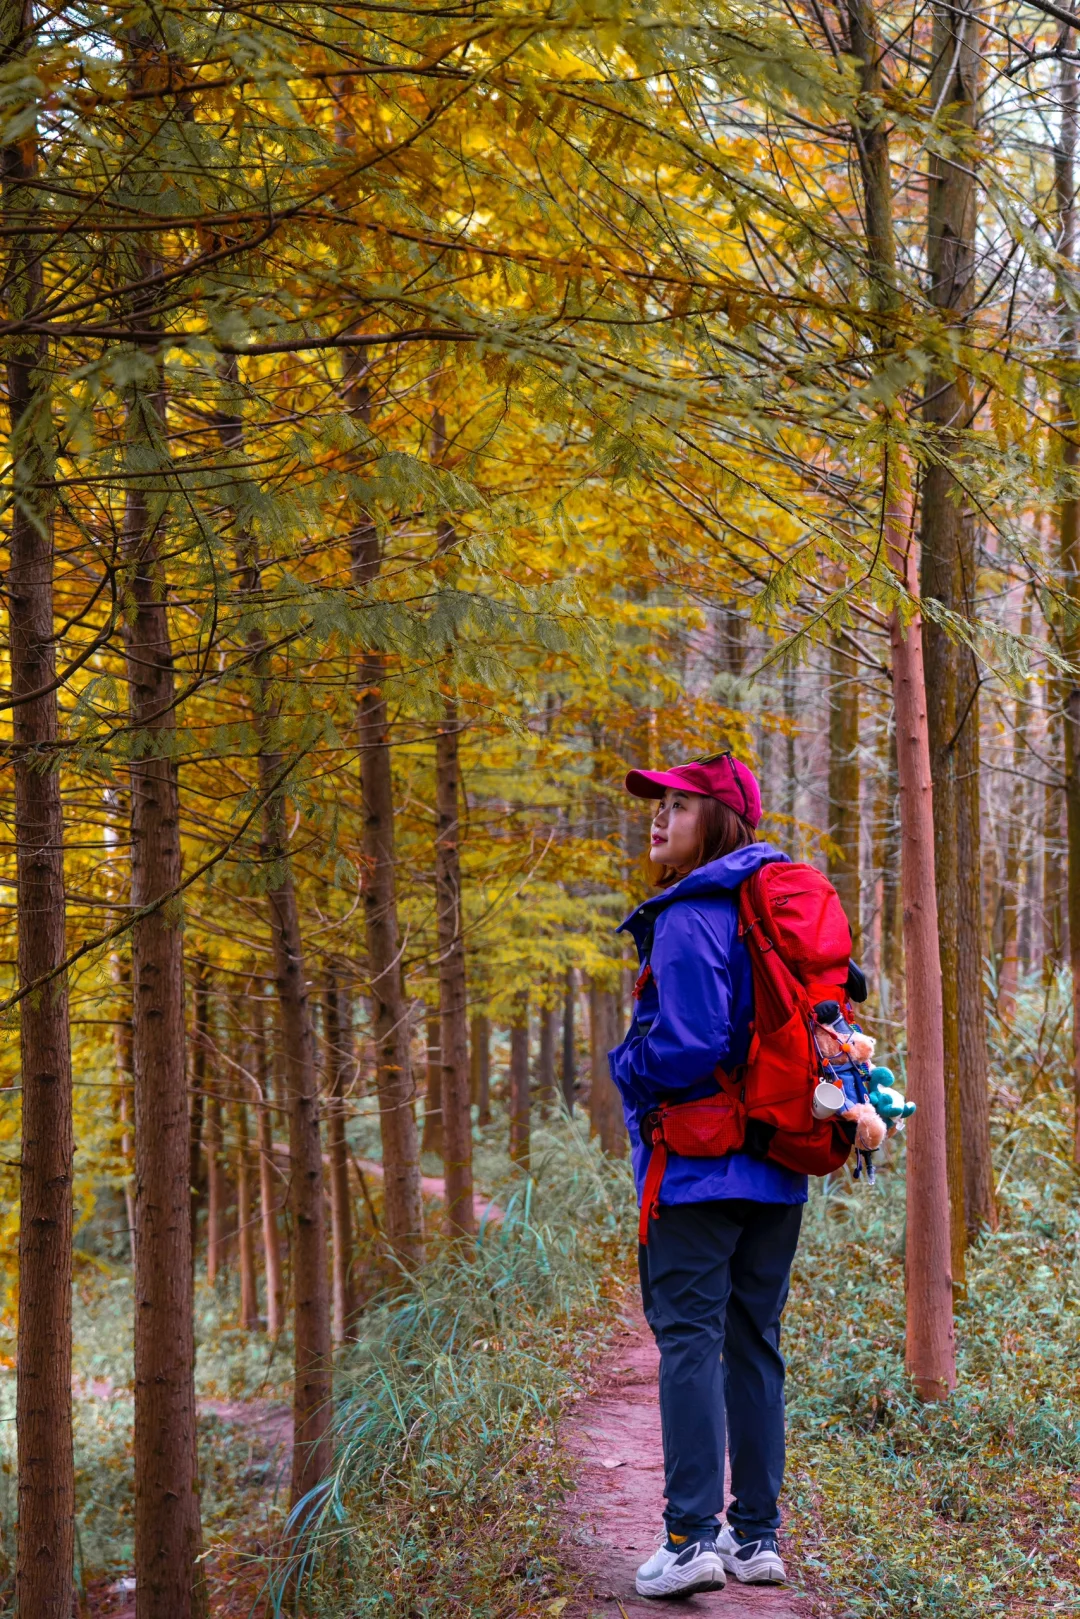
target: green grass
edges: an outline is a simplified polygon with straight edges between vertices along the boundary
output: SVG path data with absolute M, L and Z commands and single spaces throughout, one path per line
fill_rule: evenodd
M 80 1586 L 93 1579 L 130 1573 L 133 1563 L 131 1442 L 132 1434 L 132 1289 L 129 1271 L 99 1264 L 81 1267 L 73 1302 L 75 1402 L 74 1439 L 76 1474 L 76 1566 Z M 215 1291 L 202 1284 L 197 1291 L 197 1393 L 200 1399 L 241 1400 L 258 1393 L 271 1398 L 289 1399 L 291 1348 L 283 1339 L 274 1350 L 263 1337 L 235 1331 L 236 1303 L 228 1284 Z M 199 1441 L 203 1523 L 208 1541 L 230 1537 L 239 1525 L 247 1526 L 266 1498 L 273 1496 L 273 1483 L 240 1426 L 205 1412 L 199 1419 Z M 0 1611 L 4 1611 L 13 1596 L 15 1500 L 15 1372 L 9 1368 L 0 1374 Z
M 1003 1095 L 994 1114 L 1002 1225 L 970 1254 L 967 1295 L 957 1312 L 959 1390 L 943 1405 L 924 1406 L 914 1399 L 903 1365 L 904 1164 L 902 1151 L 881 1171 L 877 1187 L 813 1185 L 785 1326 L 789 1379 L 788 1539 L 801 1584 L 828 1619 L 981 1619 L 990 1615 L 1080 1614 L 1080 1182 L 1069 1162 L 1072 1118 L 1057 987 L 1029 992 L 1011 1029 L 994 1028 L 993 1060 Z M 561 1590 L 556 1550 L 568 1482 L 552 1440 L 557 1413 L 587 1384 L 589 1367 L 625 1294 L 635 1253 L 626 1165 L 606 1165 L 563 1123 L 540 1138 L 530 1203 L 512 1202 L 508 1225 L 464 1273 L 439 1258 L 412 1294 L 373 1312 L 343 1388 L 339 1470 L 332 1497 L 323 1504 L 308 1588 L 312 1614 L 497 1618 L 544 1613 Z M 488 1185 L 498 1190 L 499 1154 L 493 1142 L 481 1156 Z
M 969 1256 L 968 1290 L 957 1316 L 959 1390 L 946 1404 L 921 1406 L 903 1372 L 903 1154 L 881 1172 L 877 1187 L 813 1188 L 784 1329 L 789 1372 L 788 1540 L 802 1585 L 827 1619 L 990 1619 L 1080 1612 L 1080 1180 L 1070 1164 L 1072 1110 L 1058 986 L 1028 992 L 1010 1029 L 994 1028 L 995 1136 L 1003 1221 Z M 507 1165 L 501 1122 L 480 1134 L 477 1179 L 508 1211 L 467 1265 L 437 1246 L 423 1274 L 368 1304 L 357 1343 L 337 1368 L 337 1469 L 304 1545 L 303 1610 L 312 1619 L 541 1619 L 568 1589 L 558 1549 L 570 1476 L 555 1439 L 559 1415 L 588 1389 L 593 1367 L 625 1301 L 635 1255 L 635 1214 L 627 1164 L 606 1162 L 575 1121 L 555 1120 L 535 1130 L 531 1178 Z M 131 1289 L 122 1264 L 83 1266 L 76 1294 L 79 1565 L 88 1575 L 131 1571 Z M 289 1567 L 259 1550 L 279 1539 L 284 1503 L 241 1427 L 207 1414 L 200 1423 L 203 1507 L 218 1614 L 242 1614 L 268 1571 L 279 1590 Z M 198 1385 L 203 1400 L 287 1399 L 291 1348 L 234 1330 L 235 1299 L 200 1287 Z M 0 1608 L 10 1596 L 13 1512 L 13 1375 L 0 1372 Z
M 1048 1000 L 1032 989 L 1010 1031 L 995 1030 L 994 1072 L 1007 1082 L 1006 1109 L 996 1113 L 997 1163 L 1002 1184 L 1000 1229 L 969 1254 L 967 1296 L 957 1309 L 958 1390 L 948 1402 L 924 1407 L 913 1399 L 903 1368 L 903 1267 L 904 1195 L 902 1163 L 885 1173 L 873 1193 L 853 1187 L 827 1198 L 819 1184 L 809 1205 L 785 1327 L 789 1372 L 790 1456 L 786 1504 L 792 1535 L 823 1611 L 833 1619 L 906 1619 L 913 1614 L 969 1619 L 999 1614 L 1080 1614 L 1080 1224 L 1079 1178 L 1069 1162 L 1072 1111 L 1053 988 Z
M 503 1226 L 490 1228 L 468 1265 L 444 1252 L 400 1295 L 367 1313 L 360 1341 L 338 1376 L 337 1469 L 307 1539 L 305 1613 L 448 1619 L 505 1619 L 542 1613 L 566 1584 L 559 1557 L 560 1507 L 571 1483 L 555 1442 L 556 1416 L 585 1389 L 591 1368 L 611 1326 L 634 1239 L 634 1205 L 627 1166 L 606 1161 L 573 1124 L 564 1121 L 534 1133 L 531 1180 L 486 1156 L 487 1182 L 507 1212 Z

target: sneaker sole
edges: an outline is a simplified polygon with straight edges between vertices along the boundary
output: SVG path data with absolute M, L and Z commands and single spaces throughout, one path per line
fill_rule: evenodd
M 722 1568 L 713 1575 L 704 1574 L 690 1583 L 680 1585 L 674 1581 L 663 1589 L 661 1581 L 643 1583 L 635 1580 L 635 1590 L 639 1596 L 654 1599 L 665 1599 L 678 1598 L 723 1590 L 726 1584 L 726 1577 Z
M 785 1570 L 782 1565 L 765 1570 L 749 1570 L 734 1557 L 720 1554 L 727 1574 L 733 1577 L 741 1585 L 755 1584 L 782 1585 L 787 1583 Z

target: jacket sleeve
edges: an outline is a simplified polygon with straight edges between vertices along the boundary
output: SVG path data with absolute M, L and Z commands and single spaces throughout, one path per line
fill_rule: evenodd
M 715 1066 L 726 1061 L 732 1045 L 732 988 L 728 957 L 737 919 L 708 914 L 685 902 L 659 913 L 650 959 L 659 1005 L 650 1025 L 639 1033 L 636 1027 L 611 1057 L 612 1076 L 622 1092 L 650 1105 L 661 1099 L 712 1080 Z

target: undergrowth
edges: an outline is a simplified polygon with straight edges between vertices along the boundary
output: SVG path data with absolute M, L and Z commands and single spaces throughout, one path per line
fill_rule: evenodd
M 73 1414 L 76 1498 L 76 1582 L 82 1599 L 89 1583 L 129 1574 L 133 1565 L 133 1538 L 131 1452 L 133 1415 L 132 1284 L 129 1270 L 80 1265 L 73 1296 L 74 1384 Z M 208 1542 L 269 1507 L 275 1531 L 284 1517 L 284 1501 L 273 1515 L 281 1490 L 272 1446 L 253 1447 L 238 1404 L 256 1394 L 280 1400 L 290 1398 L 291 1349 L 284 1339 L 274 1346 L 258 1335 L 235 1331 L 236 1301 L 228 1284 L 212 1289 L 202 1282 L 196 1292 L 197 1363 L 196 1388 L 200 1402 L 199 1435 L 202 1519 Z M 15 1374 L 11 1365 L 0 1374 L 0 1610 L 6 1612 L 14 1592 L 15 1463 Z M 228 1420 L 234 1403 L 237 1420 Z
M 901 1161 L 881 1176 L 875 1192 L 849 1184 L 827 1196 L 820 1183 L 812 1190 L 785 1324 L 790 1440 L 786 1503 L 789 1538 L 828 1619 L 906 1619 L 913 1614 L 953 1619 L 1080 1613 L 1080 1182 L 1070 1162 L 1072 1113 L 1059 1007 L 1061 986 L 1030 990 L 1009 1029 L 994 1028 L 995 1128 L 1001 1225 L 969 1252 L 966 1295 L 957 1307 L 958 1388 L 948 1402 L 918 1404 L 904 1373 L 904 1191 Z
M 356 1341 L 336 1369 L 336 1473 L 307 1507 L 302 1537 L 283 1541 L 282 1450 L 254 1441 L 243 1403 L 288 1400 L 290 1346 L 233 1330 L 235 1302 L 226 1290 L 198 1290 L 203 1505 L 216 1616 L 247 1614 L 268 1576 L 276 1609 L 329 1619 L 536 1619 L 557 1611 L 570 1586 L 560 1549 L 570 1469 L 555 1440 L 558 1415 L 582 1394 L 624 1299 L 634 1257 L 635 1214 L 627 1164 L 605 1161 L 577 1121 L 558 1120 L 535 1130 L 531 1176 L 507 1164 L 500 1123 L 480 1133 L 480 1179 L 506 1211 L 467 1260 L 439 1247 L 419 1278 L 370 1273 L 385 1292 L 367 1302 Z M 994 1027 L 994 1127 L 1001 1224 L 969 1253 L 967 1292 L 957 1309 L 958 1391 L 940 1406 L 916 1402 L 903 1369 L 904 1152 L 883 1168 L 875 1191 L 848 1181 L 812 1187 L 783 1336 L 789 1367 L 789 1465 L 784 1507 L 792 1573 L 823 1619 L 982 1619 L 1080 1613 L 1080 1189 L 1071 1161 L 1072 1108 L 1062 984 L 1028 991 L 1008 1028 Z M 122 1267 L 88 1266 L 76 1286 L 76 1437 L 80 1576 L 131 1571 L 131 1280 Z M 0 1611 L 9 1599 L 14 1493 L 13 1375 L 0 1374 Z M 302 1546 L 303 1563 L 267 1560 L 267 1547 Z
M 469 1263 L 445 1252 L 394 1297 L 366 1314 L 362 1336 L 338 1376 L 337 1470 L 325 1490 L 307 1505 L 302 1610 L 314 1616 L 369 1614 L 404 1619 L 520 1619 L 547 1611 L 562 1586 L 559 1507 L 571 1482 L 555 1442 L 555 1419 L 565 1404 L 582 1394 L 613 1315 L 633 1237 L 634 1208 L 627 1166 L 607 1161 L 572 1122 L 534 1132 L 530 1179 L 514 1171 L 492 1186 L 506 1213 L 502 1225 L 489 1225 Z M 295 1590 L 288 1564 L 274 1576 L 279 1606 L 290 1612 Z

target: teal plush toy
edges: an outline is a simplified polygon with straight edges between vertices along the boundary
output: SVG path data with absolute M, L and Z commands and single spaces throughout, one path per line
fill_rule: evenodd
M 869 1091 L 868 1100 L 878 1114 L 890 1127 L 903 1128 L 903 1124 L 916 1110 L 916 1103 L 908 1102 L 894 1087 L 895 1075 L 886 1067 L 873 1067 L 868 1076 Z

